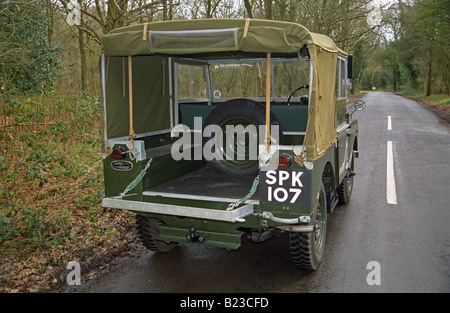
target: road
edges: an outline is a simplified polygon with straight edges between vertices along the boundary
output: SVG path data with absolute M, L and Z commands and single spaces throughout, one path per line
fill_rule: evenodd
M 156 254 L 149 252 L 116 271 L 107 275 L 85 288 L 84 292 L 116 292 L 207 293 L 211 292 L 252 293 L 356 292 L 361 293 L 394 292 L 450 292 L 450 127 L 418 103 L 389 93 L 379 92 L 369 92 L 364 98 L 367 104 L 365 111 L 355 113 L 360 125 L 359 146 L 360 157 L 357 161 L 355 182 L 352 198 L 348 205 L 337 207 L 328 219 L 326 248 L 323 262 L 316 272 L 298 271 L 291 263 L 288 237 L 284 235 L 261 244 L 253 244 L 244 239 L 240 250 L 230 251 L 195 246 L 181 245 L 167 254 Z

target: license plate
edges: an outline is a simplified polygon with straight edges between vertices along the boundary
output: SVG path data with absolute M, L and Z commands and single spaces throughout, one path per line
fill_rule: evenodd
M 310 193 L 311 173 L 308 171 L 285 169 L 279 169 L 277 170 L 261 171 L 259 175 L 259 194 L 260 202 L 309 206 L 310 204 Z

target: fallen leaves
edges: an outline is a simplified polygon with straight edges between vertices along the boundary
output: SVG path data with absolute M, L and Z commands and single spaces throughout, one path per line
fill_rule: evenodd
M 0 246 L 1 253 L 0 258 L 0 292 L 59 292 L 69 291 L 66 281 L 66 277 L 69 272 L 65 266 L 71 261 L 76 261 L 80 263 L 82 268 L 82 280 L 86 282 L 97 277 L 109 269 L 109 264 L 117 258 L 125 256 L 137 256 L 144 250 L 137 237 L 134 219 L 134 215 L 127 212 L 114 212 L 97 208 L 102 212 L 95 221 L 89 221 L 81 217 L 83 214 L 74 215 L 71 219 L 71 225 L 75 235 L 72 239 L 63 242 L 55 246 L 50 244 L 44 245 L 40 248 L 23 246 L 19 239 L 7 242 Z

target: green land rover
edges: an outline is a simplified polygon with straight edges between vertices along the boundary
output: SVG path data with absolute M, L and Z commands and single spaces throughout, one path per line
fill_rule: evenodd
M 103 153 L 105 190 L 102 206 L 135 212 L 139 235 L 144 245 L 153 251 L 168 252 L 180 243 L 210 246 L 234 250 L 239 248 L 243 236 L 254 242 L 261 242 L 285 232 L 289 234 L 292 259 L 295 265 L 303 269 L 316 270 L 322 259 L 325 245 L 327 217 L 339 203 L 348 203 L 352 192 L 355 160 L 358 156 L 358 124 L 351 114 L 365 106 L 362 101 L 352 104 L 347 102 L 347 91 L 350 84 L 352 57 L 337 47 L 329 37 L 311 32 L 297 23 L 250 19 L 205 19 L 197 20 L 144 23 L 116 29 L 103 36 L 103 51 L 100 62 L 103 91 L 104 129 L 104 149 Z

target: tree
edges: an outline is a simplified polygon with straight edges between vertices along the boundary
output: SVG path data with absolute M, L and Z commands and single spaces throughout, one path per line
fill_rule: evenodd
M 80 53 L 81 71 L 81 90 L 84 94 L 86 92 L 87 66 L 86 53 L 85 42 L 85 38 L 84 40 L 85 35 L 82 29 L 83 28 L 78 28 L 79 49 Z M 84 18 L 83 10 L 80 10 L 80 22 L 82 22 Z M 82 5 L 82 0 L 78 0 L 81 9 Z
M 0 62 L 1 84 L 3 87 L 8 86 L 17 90 L 24 91 L 32 91 L 43 90 L 45 93 L 45 88 L 52 87 L 54 76 L 54 67 L 58 65 L 56 54 L 61 51 L 61 47 L 53 44 L 49 40 L 49 22 L 44 1 L 26 1 L 22 0 L 13 2 L 0 2 Z
M 269 20 L 273 20 L 274 19 L 273 10 L 273 0 L 264 0 L 264 18 Z
M 409 26 L 420 39 L 420 49 L 422 52 L 418 58 L 420 68 L 423 73 L 422 78 L 424 82 L 425 92 L 427 96 L 431 95 L 433 85 L 436 92 L 442 92 L 445 87 L 447 95 L 449 92 L 449 84 L 448 80 L 449 66 L 450 19 L 450 7 L 447 1 L 439 0 L 420 0 L 415 3 L 414 7 L 415 13 L 412 20 L 413 23 Z
M 427 97 L 435 92 L 449 94 L 449 78 L 450 66 L 449 57 L 450 7 L 446 1 L 440 0 L 417 0 L 413 2 L 399 1 L 389 7 L 383 21 L 384 28 L 390 36 L 385 38 L 385 65 L 391 74 L 389 75 L 392 86 L 395 92 L 400 85 L 404 88 L 416 89 L 422 87 Z
M 126 26 L 135 22 L 140 22 L 152 20 L 155 12 L 162 12 L 162 20 L 171 19 L 173 14 L 173 0 L 155 1 L 125 0 L 77 0 L 79 11 L 79 23 L 72 26 L 77 28 L 76 36 L 78 40 L 80 72 L 80 87 L 82 92 L 86 92 L 87 84 L 87 75 L 88 71 L 87 64 L 87 50 L 92 50 L 87 43 L 91 40 L 97 43 L 97 49 L 94 48 L 95 52 L 100 50 L 101 36 L 116 28 Z M 61 5 L 61 15 L 65 17 L 74 9 L 73 6 L 74 0 L 58 0 Z
M 254 1 L 252 0 L 244 0 L 244 4 L 245 10 L 246 13 L 249 18 L 253 18 L 253 5 Z

